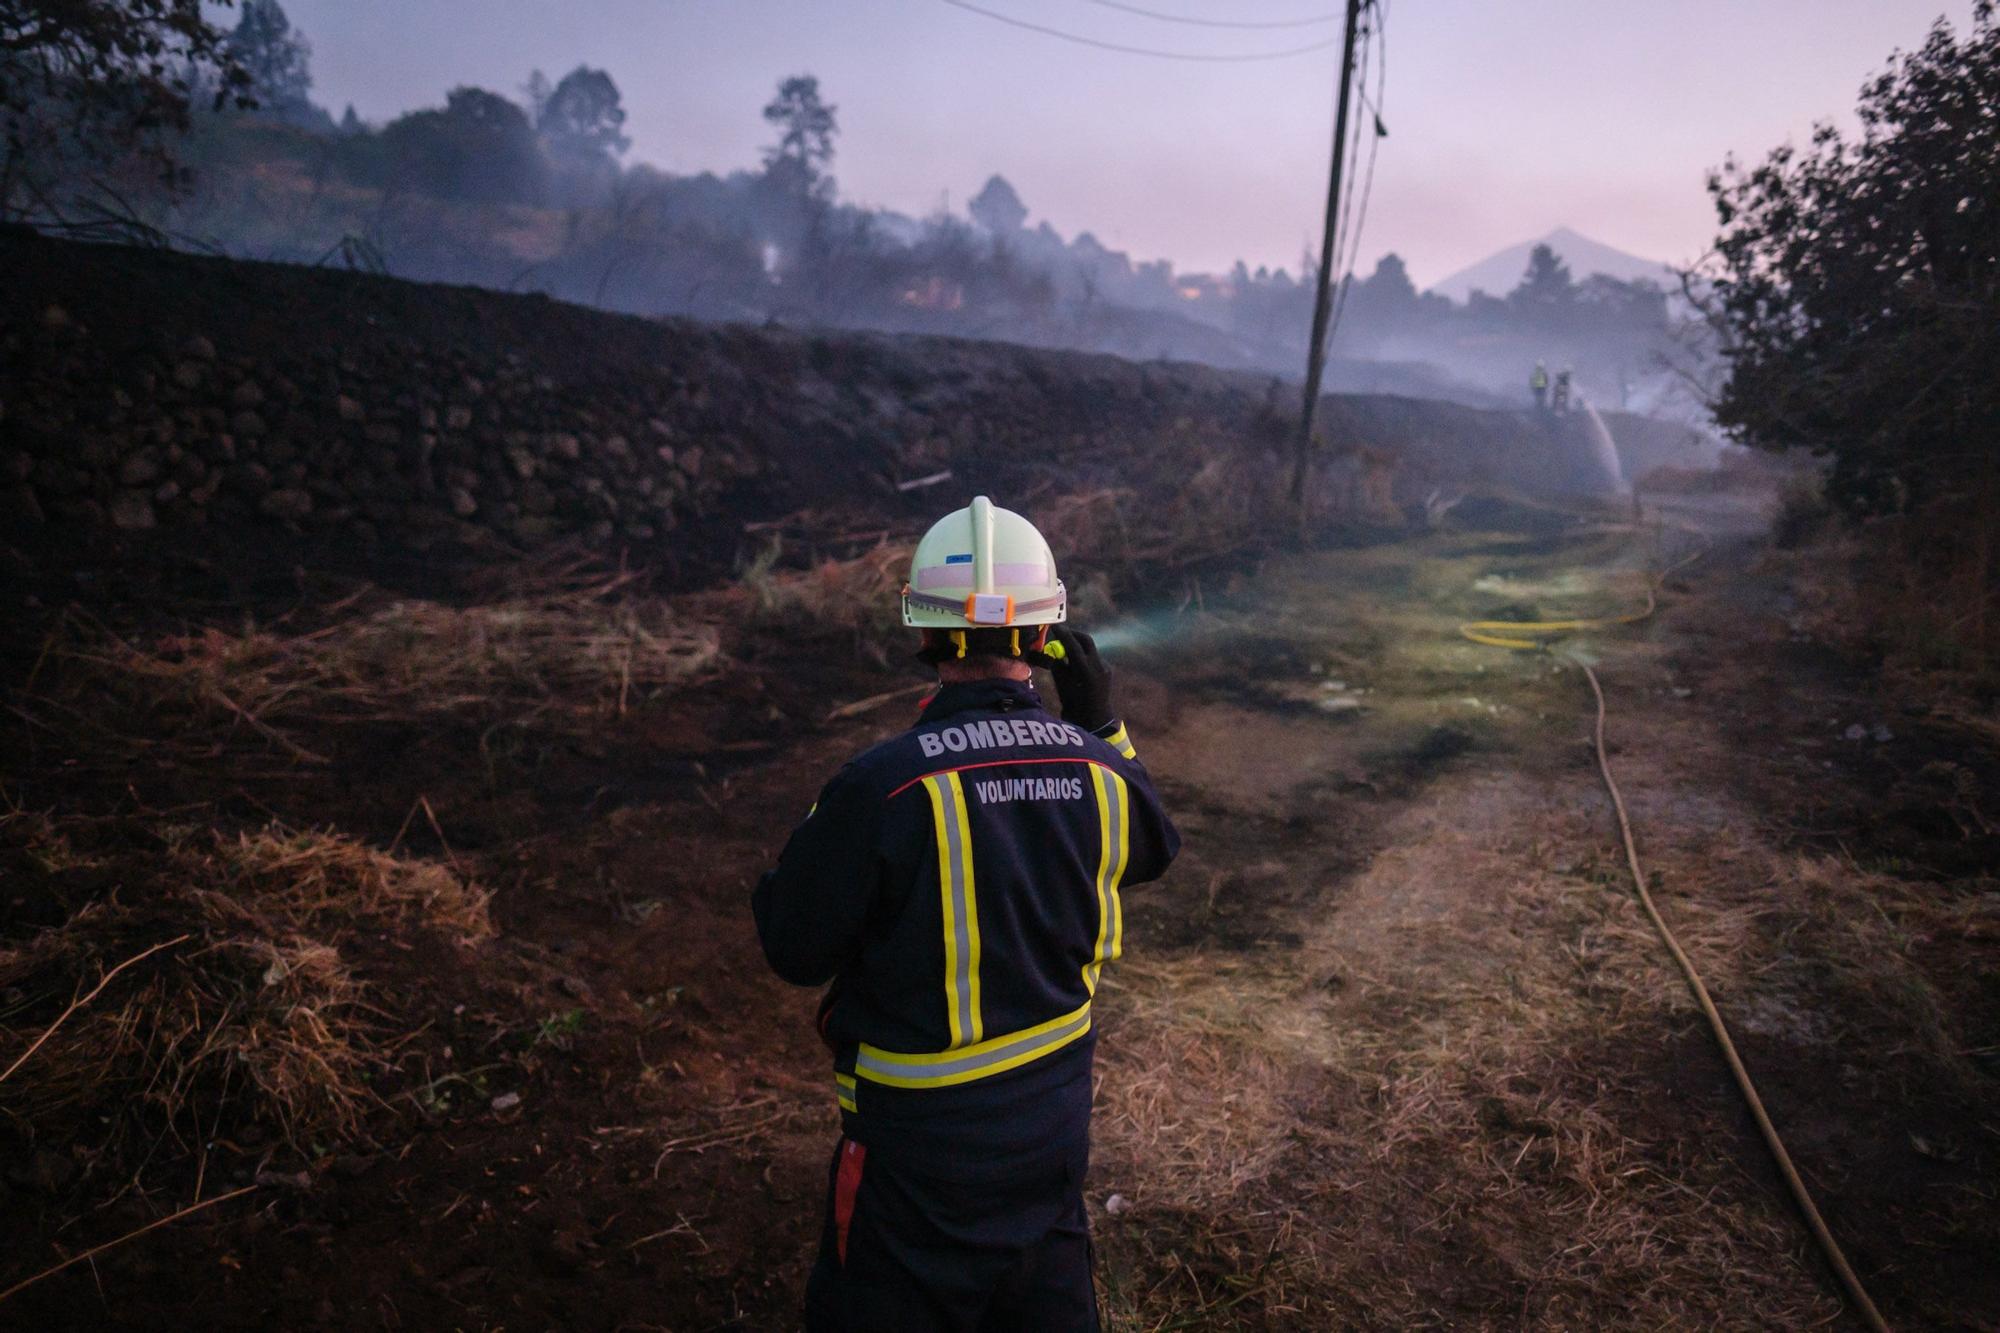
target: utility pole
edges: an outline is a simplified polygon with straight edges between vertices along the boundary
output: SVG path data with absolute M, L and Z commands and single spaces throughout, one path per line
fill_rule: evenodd
M 1300 419 L 1290 494 L 1302 536 L 1305 524 L 1305 486 L 1312 450 L 1313 426 L 1323 373 L 1331 305 L 1332 270 L 1336 262 L 1335 243 L 1341 194 L 1357 33 L 1362 14 L 1372 0 L 1347 0 L 1342 60 L 1324 230 L 1308 355 L 1304 400 Z

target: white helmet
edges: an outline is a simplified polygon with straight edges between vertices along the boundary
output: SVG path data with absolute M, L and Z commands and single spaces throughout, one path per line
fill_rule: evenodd
M 977 496 L 970 505 L 938 520 L 918 543 L 902 598 L 903 623 L 912 627 L 960 631 L 981 628 L 1010 628 L 1061 623 L 1066 619 L 1066 591 L 1057 574 L 1052 551 L 1040 532 L 1025 517 L 993 505 L 986 496 Z

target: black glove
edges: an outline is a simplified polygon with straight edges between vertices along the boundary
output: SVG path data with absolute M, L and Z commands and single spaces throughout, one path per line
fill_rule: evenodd
M 1050 671 L 1058 693 L 1063 720 L 1092 732 L 1112 721 L 1110 670 L 1104 664 L 1090 635 L 1061 625 L 1053 630 L 1048 646 L 1041 652 L 1031 655 L 1031 660 Z

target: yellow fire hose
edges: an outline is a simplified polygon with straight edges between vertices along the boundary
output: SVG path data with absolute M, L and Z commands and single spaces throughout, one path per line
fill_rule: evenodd
M 1517 650 L 1531 650 L 1546 647 L 1544 640 L 1529 635 L 1559 635 L 1572 632 L 1598 630 L 1641 622 L 1653 615 L 1656 609 L 1656 596 L 1650 585 L 1646 592 L 1646 603 L 1642 610 L 1620 616 L 1584 619 L 1541 621 L 1473 621 L 1460 626 L 1460 633 L 1474 643 Z
M 1657 909 L 1647 884 L 1627 808 L 1610 766 L 1605 738 L 1607 708 L 1603 688 L 1593 668 L 1587 663 L 1581 664 L 1595 701 L 1594 740 L 1598 770 L 1613 804 L 1629 870 L 1642 908 L 1676 963 L 1703 1015 L 1772 1158 L 1818 1246 L 1853 1303 L 1862 1322 L 1877 1333 L 1889 1333 L 1889 1327 L 1824 1220 L 1769 1115 L 1727 1027 L 1700 974 Z M 1657 607 L 1656 587 L 1668 574 L 1689 564 L 1706 552 L 1705 545 L 1649 582 L 1643 609 L 1619 616 L 1547 621 L 1475 621 L 1460 625 L 1460 633 L 1472 642 L 1519 651 L 1546 649 L 1554 638 L 1573 632 L 1597 630 L 1637 623 L 1653 615 Z

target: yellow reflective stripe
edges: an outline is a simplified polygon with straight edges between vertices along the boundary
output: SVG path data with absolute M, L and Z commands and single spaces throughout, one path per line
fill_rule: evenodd
M 867 1081 L 903 1088 L 935 1088 L 970 1082 L 1014 1069 L 1055 1052 L 1086 1034 L 1091 1029 L 1090 1004 L 1087 1000 L 1081 1007 L 1039 1025 L 959 1049 L 932 1054 L 893 1053 L 861 1042 L 856 1059 L 856 1074 Z
M 1113 815 L 1107 779 L 1113 776 L 1104 768 L 1093 764 L 1090 769 L 1093 792 L 1097 806 L 1100 856 L 1094 882 L 1098 920 L 1098 928 L 1089 959 L 1083 967 L 1082 977 L 1088 994 L 1094 996 L 1111 920 L 1111 911 L 1107 888 L 1113 841 Z
M 1122 957 L 1122 904 L 1118 889 L 1129 860 L 1129 787 L 1123 778 L 1110 770 L 1093 767 L 1093 787 L 1099 814 L 1100 855 L 1095 884 L 1099 917 L 1099 926 L 1090 962 L 1084 967 L 1083 978 L 1087 991 L 1093 994 L 1104 963 Z
M 836 1072 L 835 1077 L 837 1100 L 841 1109 L 851 1112 L 858 1111 L 855 1100 L 856 1092 L 856 1083 L 853 1075 Z
M 926 777 L 923 782 L 932 802 L 939 868 L 939 887 L 943 932 L 947 1026 L 953 1050 L 975 1044 L 984 1038 L 980 982 L 981 949 L 969 823 L 962 784 L 956 772 Z
M 1131 759 L 1136 758 L 1136 751 L 1130 740 L 1128 731 L 1125 725 L 1121 724 L 1117 730 L 1110 736 L 1106 738 L 1107 743 L 1119 752 L 1124 758 Z
M 962 1019 L 955 979 L 958 962 L 956 939 L 955 902 L 951 874 L 953 844 L 949 836 L 947 811 L 948 791 L 939 777 L 929 776 L 922 783 L 932 803 L 937 850 L 945 961 L 944 969 L 947 1021 L 950 1045 L 962 1045 Z

